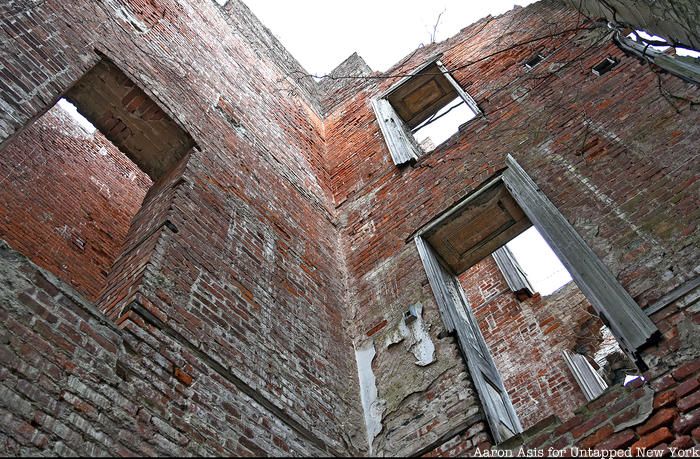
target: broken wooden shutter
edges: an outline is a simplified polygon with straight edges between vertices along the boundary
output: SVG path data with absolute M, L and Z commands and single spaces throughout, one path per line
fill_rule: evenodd
M 584 393 L 589 402 L 601 395 L 608 387 L 606 383 L 591 365 L 589 361 L 584 356 L 577 353 L 571 353 L 564 349 L 563 354 L 564 358 L 574 377 Z
M 413 136 L 407 129 L 404 122 L 400 119 L 389 101 L 383 98 L 372 99 L 372 105 L 381 131 L 394 163 L 400 165 L 408 163 L 417 159 L 420 153 L 420 148 Z
M 534 290 L 527 278 L 524 272 L 510 250 L 507 246 L 504 246 L 495 251 L 492 255 L 504 277 L 510 289 L 515 293 L 523 291 L 530 296 L 534 294 Z
M 466 360 L 469 371 L 483 407 L 495 441 L 500 442 L 522 431 L 522 428 L 500 376 L 491 356 L 463 290 L 456 276 L 446 268 L 428 242 L 418 235 L 415 241 L 443 320 L 449 332 L 456 331 L 460 348 Z
M 576 282 L 578 286 L 610 329 L 621 345 L 633 359 L 637 360 L 637 350 L 654 339 L 658 334 L 658 329 L 573 228 L 515 160 L 512 156 L 508 155 L 506 162 L 509 168 L 501 175 L 505 185 L 530 220 L 534 224 Z

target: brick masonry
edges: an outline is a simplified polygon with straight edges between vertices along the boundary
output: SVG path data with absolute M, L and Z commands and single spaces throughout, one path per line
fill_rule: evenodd
M 56 106 L 25 130 L 4 150 L 0 171 L 5 186 L 0 186 L 0 236 L 17 250 L 30 256 L 34 262 L 56 274 L 83 294 L 89 300 L 96 300 L 105 285 L 108 274 L 125 241 L 132 218 L 141 206 L 141 202 L 152 181 L 98 131 L 92 135 L 75 123 L 62 108 Z
M 368 101 L 391 85 L 397 78 L 374 78 L 318 84 L 289 75 L 301 67 L 240 2 L 128 0 L 30 3 L 12 0 L 1 5 L 3 48 L 0 52 L 0 147 L 3 153 L 25 147 L 18 139 L 100 59 L 108 58 L 195 141 L 195 147 L 151 187 L 136 215 L 95 307 L 8 248 L 2 248 L 3 451 L 12 454 L 170 454 L 269 455 L 463 454 L 492 444 L 484 417 L 454 338 L 445 333 L 411 234 L 504 167 L 507 152 L 515 157 L 642 308 L 671 293 L 683 291 L 698 274 L 698 192 L 696 150 L 700 129 L 694 104 L 699 89 L 628 57 L 613 45 L 605 28 L 580 29 L 582 15 L 552 0 L 476 22 L 445 42 L 429 45 L 407 56 L 383 76 L 406 73 L 436 52 L 486 113 L 411 167 L 393 166 Z M 698 342 L 696 294 L 690 290 L 652 315 L 664 337 L 641 355 L 649 367 L 646 386 L 628 390 L 616 389 L 583 407 L 571 421 L 538 424 L 520 439 L 530 445 L 585 444 L 608 446 L 695 444 Z M 369 344 L 377 350 L 372 365 L 380 430 L 368 441 L 353 350 Z M 610 54 L 621 61 L 612 71 L 598 78 L 589 69 Z M 360 76 L 370 71 L 354 56 L 340 69 Z M 537 51 L 546 59 L 529 73 L 521 64 Z M 422 312 L 409 330 L 400 325 L 408 308 Z
M 603 339 L 600 329 L 604 325 L 593 313 L 592 308 L 575 284 L 571 282 L 545 298 L 536 293 L 532 298 L 519 300 L 509 288 L 492 257 L 488 257 L 460 276 L 461 281 L 480 326 L 482 332 L 523 426 L 525 430 L 555 412 L 563 421 L 573 416 L 574 410 L 586 402 L 585 397 L 564 360 L 561 352 L 565 350 L 593 357 L 598 350 Z

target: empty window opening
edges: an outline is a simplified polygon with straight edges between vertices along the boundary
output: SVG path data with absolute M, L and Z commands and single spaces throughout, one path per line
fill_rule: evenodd
M 527 278 L 534 290 L 542 295 L 549 295 L 573 280 L 571 276 L 548 244 L 534 226 L 532 226 L 506 244 L 524 271 Z
M 413 161 L 426 152 L 430 151 L 458 132 L 460 127 L 481 113 L 475 101 L 460 86 L 441 62 L 435 58 L 430 60 L 410 76 L 405 78 L 394 86 L 384 95 L 372 101 L 379 125 L 394 162 L 398 165 Z
M 622 384 L 627 375 L 638 375 L 639 371 L 627 355 L 656 337 L 657 329 L 602 264 L 513 159 L 509 157 L 507 170 L 418 232 L 416 243 L 446 329 L 455 332 L 496 442 L 500 442 L 512 435 L 501 426 L 508 425 L 515 434 L 554 413 L 563 420 L 570 418 L 576 409 L 612 386 Z M 543 235 L 528 229 L 534 226 L 530 218 L 536 219 Z M 597 311 L 602 311 L 616 332 L 606 326 Z M 572 272 L 568 273 L 556 254 L 562 254 Z M 581 290 L 572 277 L 582 283 Z M 625 341 L 619 342 L 614 336 L 621 336 Z M 551 250 L 544 238 L 556 249 Z M 585 291 L 592 292 L 590 301 Z M 616 292 L 604 297 L 606 291 Z
M 107 277 L 125 242 L 132 221 L 151 186 L 191 148 L 193 142 L 147 95 L 111 63 L 103 60 L 90 71 L 53 106 L 3 146 L 0 168 L 0 237 L 12 247 L 75 288 L 89 300 L 96 301 L 105 285 Z
M 614 58 L 610 57 L 606 57 L 606 58 L 592 68 L 592 73 L 596 75 L 596 76 L 600 76 L 608 72 L 617 65 L 618 61 Z
M 435 113 L 427 120 L 412 130 L 413 136 L 426 153 L 432 151 L 436 146 L 441 144 L 458 132 L 460 127 L 475 117 L 476 115 L 464 102 L 461 98 L 455 98 L 447 105 Z
M 533 68 L 539 64 L 544 58 L 543 54 L 537 53 L 529 59 L 523 64 L 526 69 L 529 70 Z
M 530 295 L 524 296 L 515 292 L 494 257 L 485 257 L 461 273 L 459 278 L 486 344 L 490 351 L 523 428 L 527 429 L 551 414 L 556 414 L 563 420 L 570 418 L 578 407 L 597 397 L 609 387 L 623 384 L 619 377 L 637 371 L 635 366 L 624 353 L 613 336 L 597 315 L 564 266 L 534 226 L 524 217 L 518 225 L 529 227 L 505 243 L 532 290 Z M 506 218 L 500 218 L 492 227 L 502 228 L 508 225 Z M 493 210 L 483 214 L 493 215 Z
M 57 106 L 61 108 L 70 118 L 72 120 L 88 134 L 92 135 L 96 132 L 97 128 L 88 120 L 82 115 L 78 111 L 76 107 L 64 98 L 62 98 L 57 102 Z

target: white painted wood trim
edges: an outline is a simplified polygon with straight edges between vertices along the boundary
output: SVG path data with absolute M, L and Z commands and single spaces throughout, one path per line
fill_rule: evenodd
M 569 223 L 543 193 L 512 156 L 508 155 L 506 161 L 508 168 L 503 174 L 503 181 L 508 190 L 559 258 L 586 297 L 609 327 L 623 348 L 636 359 L 637 350 L 652 341 L 658 333 L 658 329 Z

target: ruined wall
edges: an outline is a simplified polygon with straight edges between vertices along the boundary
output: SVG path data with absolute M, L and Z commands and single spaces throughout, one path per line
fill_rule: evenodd
M 228 442 L 227 451 L 282 453 L 281 440 L 299 443 L 293 453 L 357 451 L 365 446 L 352 345 L 344 330 L 345 278 L 332 209 L 319 161 L 325 151 L 323 121 L 314 101 L 287 74 L 290 67 L 278 64 L 284 49 L 265 50 L 247 32 L 262 28 L 257 22 L 238 27 L 236 21 L 254 21 L 253 17 L 231 17 L 242 8 L 232 0 L 223 9 L 212 0 L 176 1 L 107 0 L 103 2 L 4 2 L 0 8 L 3 47 L 0 89 L 0 137 L 4 153 L 18 138 L 18 132 L 45 111 L 104 55 L 117 66 L 191 136 L 197 146 L 147 198 L 131 229 L 113 281 L 99 302 L 111 318 L 160 351 L 172 351 L 174 360 L 190 358 L 192 387 L 209 385 L 208 380 L 229 381 L 224 388 L 209 388 L 193 396 L 196 407 L 185 415 L 180 406 L 159 397 L 152 405 L 162 405 L 170 426 L 180 417 L 202 416 L 202 423 L 211 422 L 202 437 Z M 222 436 L 214 434 L 229 415 L 208 413 L 199 403 L 250 403 L 250 397 L 264 408 L 249 419 L 251 426 L 235 425 Z M 44 448 L 52 449 L 59 440 L 53 423 L 39 429 L 51 439 Z M 170 344 L 161 346 L 151 335 L 167 335 Z M 291 435 L 269 435 L 276 424 Z
M 556 412 L 563 421 L 573 416 L 573 411 L 586 402 L 585 397 L 564 360 L 562 350 L 575 351 L 579 337 L 587 336 L 591 338 L 591 348 L 596 349 L 596 333 L 600 339 L 601 320 L 594 318 L 597 329 L 586 324 L 591 318 L 590 305 L 574 283 L 570 283 L 546 298 L 537 294 L 532 298 L 519 301 L 510 289 L 492 257 L 487 257 L 459 277 L 479 323 L 480 328 L 522 424 L 527 429 L 551 414 Z
M 421 48 L 384 74 L 388 78 L 368 80 L 357 95 L 339 103 L 327 118 L 328 163 L 345 243 L 356 343 L 375 342 L 377 363 L 389 358 L 392 349 L 383 349 L 384 337 L 370 331 L 397 323 L 410 305 L 421 304 L 431 340 L 437 343 L 434 363 L 419 370 L 407 353 L 391 372 L 374 370 L 377 399 L 396 398 L 396 374 L 426 373 L 436 388 L 463 385 L 462 394 L 470 394 L 468 384 L 453 374 L 432 371 L 451 356 L 441 320 L 411 236 L 418 229 L 505 167 L 505 154 L 512 154 L 640 305 L 644 307 L 695 278 L 698 253 L 697 159 L 694 146 L 700 139 L 697 111 L 690 106 L 698 97 L 698 88 L 659 73 L 620 52 L 612 43 L 606 29 L 578 30 L 589 26 L 584 17 L 556 2 L 543 1 L 496 18 L 484 18 L 445 42 Z M 433 152 L 418 159 L 415 165 L 401 168 L 393 165 L 369 103 L 371 97 L 381 93 L 406 73 L 437 52 L 444 52 L 442 60 L 460 84 L 474 97 L 486 116 L 474 119 Z M 402 392 L 418 403 L 402 405 L 379 418 L 383 426 L 374 443 L 381 446 L 387 436 L 404 435 L 414 451 L 432 445 L 435 437 L 403 426 L 402 417 L 430 404 L 433 395 L 407 380 Z M 452 432 L 444 451 L 468 451 L 474 447 L 465 424 L 458 424 L 473 415 L 468 409 L 459 416 L 445 416 L 441 410 L 418 410 L 432 432 Z M 590 69 L 609 55 L 621 61 L 611 72 L 597 78 Z M 546 57 L 532 72 L 525 69 L 523 63 L 538 51 Z M 639 107 L 655 107 L 653 117 Z
M 689 46 L 700 50 L 700 24 L 697 19 L 700 15 L 700 5 L 692 0 L 668 0 L 662 1 L 640 0 L 565 0 L 569 5 L 580 10 L 585 14 L 594 19 L 602 18 L 610 22 L 633 28 L 647 31 L 653 35 L 662 37 L 671 43 Z
M 630 450 L 635 453 L 649 449 L 657 450 L 660 454 L 697 455 L 700 448 L 700 361 L 698 354 L 697 324 L 700 320 L 700 289 L 696 286 L 678 297 L 664 308 L 650 316 L 665 336 L 659 345 L 651 347 L 643 352 L 644 361 L 652 368 L 644 374 L 645 381 L 637 380 L 625 388 L 618 386 L 610 388 L 603 395 L 576 410 L 576 416 L 563 423 L 556 415 L 546 419 L 524 433 L 500 445 L 501 449 L 512 449 L 516 452 L 530 448 L 553 449 L 571 448 L 609 450 L 613 449 Z
M 641 306 L 650 306 L 664 338 L 644 354 L 657 395 L 677 384 L 668 402 L 675 436 L 685 435 L 697 426 L 695 365 L 698 355 L 697 294 L 687 287 L 698 274 L 697 146 L 700 122 L 691 102 L 698 98 L 698 89 L 628 58 L 612 45 L 605 29 L 582 30 L 578 13 L 550 0 L 475 23 L 450 40 L 419 49 L 386 73 L 389 78 L 357 81 L 345 100 L 313 92 L 313 85 L 298 82 L 288 74 L 298 67 L 236 0 L 222 8 L 210 0 L 106 0 L 102 2 L 12 1 L 0 4 L 2 50 L 0 54 L 0 145 L 3 155 L 24 130 L 104 55 L 117 65 L 190 135 L 197 145 L 151 192 L 131 228 L 112 283 L 99 302 L 113 324 L 63 285 L 3 248 L 2 326 L 4 450 L 13 453 L 101 453 L 180 454 L 355 454 L 367 452 L 366 425 L 372 454 L 462 454 L 492 443 L 479 403 L 453 337 L 446 335 L 410 234 L 504 167 L 504 155 L 511 152 Z M 408 71 L 439 50 L 458 82 L 473 95 L 485 113 L 412 167 L 393 166 L 368 101 Z M 600 402 L 573 419 L 595 429 L 620 411 Z M 589 434 L 567 423 L 551 441 L 570 444 Z M 610 54 L 621 61 L 613 71 L 597 78 L 589 69 Z M 538 51 L 546 59 L 529 73 L 521 64 Z M 633 407 L 649 418 L 641 394 L 635 406 L 620 398 L 618 408 Z M 652 431 L 623 429 L 634 441 Z M 411 308 L 418 318 L 407 325 L 401 317 Z M 361 401 L 357 367 L 365 377 Z M 40 383 L 51 397 L 32 391 Z M 351 71 L 367 72 L 356 59 Z M 655 107 L 652 117 L 639 107 Z M 372 416 L 363 420 L 362 404 Z
M 22 132 L 2 153 L 0 167 L 0 237 L 41 266 L 51 271 L 91 300 L 95 300 L 104 286 L 108 274 L 125 240 L 132 219 L 152 181 L 98 131 L 90 133 L 77 124 L 61 107 L 55 106 L 35 123 Z
M 327 452 L 271 413 L 262 401 L 243 393 L 232 375 L 212 369 L 211 362 L 196 349 L 186 347 L 163 327 L 148 323 L 135 314 L 123 319 L 117 326 L 65 284 L 31 263 L 4 243 L 0 243 L 0 363 L 0 401 L 0 447 L 6 455 L 121 456 L 126 455 L 149 456 L 200 456 L 319 455 Z

